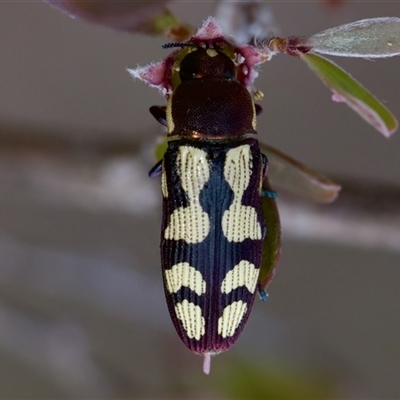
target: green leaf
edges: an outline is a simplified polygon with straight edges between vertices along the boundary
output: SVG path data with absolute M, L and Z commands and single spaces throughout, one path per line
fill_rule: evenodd
M 203 396 L 203 398 L 210 398 L 232 400 L 281 400 L 320 399 L 329 400 L 341 398 L 337 389 L 338 385 L 337 380 L 324 370 L 306 364 L 298 365 L 286 362 L 271 355 L 260 363 L 252 359 L 246 360 L 234 356 L 234 352 L 223 355 L 225 360 L 218 360 L 211 374 L 207 379 L 208 383 L 219 395 L 209 396 Z M 262 347 L 264 343 L 260 342 L 257 346 Z
M 155 14 L 143 19 L 143 23 L 137 28 L 137 32 L 140 33 L 154 35 L 163 35 L 177 41 L 181 41 L 186 40 L 190 37 L 193 32 L 193 28 L 185 24 L 181 24 L 172 12 L 168 8 L 164 8 L 158 12 L 160 13 Z
M 331 202 L 336 199 L 341 187 L 337 184 L 316 171 L 276 149 L 261 142 L 260 147 L 263 153 L 267 155 L 269 162 L 268 178 L 273 184 L 274 188 L 278 186 L 291 193 L 312 201 L 321 202 Z
M 315 52 L 323 54 L 348 57 L 381 58 L 395 56 L 400 54 L 400 18 L 392 17 L 383 17 L 381 18 L 366 19 L 343 25 L 326 30 L 313 35 L 305 40 L 304 44 L 312 47 L 311 52 Z
M 165 137 L 163 137 L 156 146 L 154 150 L 154 154 L 155 158 L 157 161 L 162 160 L 167 149 L 168 145 L 167 138 Z
M 262 260 L 259 277 L 259 283 L 261 288 L 265 289 L 271 281 L 275 273 L 275 271 L 279 261 L 281 250 L 281 227 L 278 209 L 275 198 L 265 196 L 262 199 L 262 214 L 266 224 L 267 232 L 263 244 Z M 267 190 L 272 191 L 267 178 L 263 183 L 263 190 Z
M 344 102 L 349 106 L 370 124 L 386 137 L 389 137 L 397 129 L 398 125 L 397 121 L 390 111 L 377 99 L 358 82 L 354 79 L 346 72 L 331 61 L 323 57 L 313 54 L 308 53 L 299 55 L 334 94 L 332 98 L 335 101 Z

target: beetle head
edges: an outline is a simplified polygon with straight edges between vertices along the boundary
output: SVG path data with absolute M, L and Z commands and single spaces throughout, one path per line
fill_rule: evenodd
M 230 57 L 219 50 L 215 48 L 203 48 L 199 47 L 186 55 L 181 61 L 179 75 L 182 82 L 197 79 L 218 78 L 229 79 L 231 80 L 236 78 L 236 66 Z

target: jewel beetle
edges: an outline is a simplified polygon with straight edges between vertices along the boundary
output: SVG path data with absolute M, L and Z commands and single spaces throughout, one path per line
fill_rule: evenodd
M 228 350 L 238 338 L 249 316 L 257 289 L 264 298 L 265 294 L 259 283 L 259 278 L 264 239 L 267 231 L 262 211 L 262 185 L 268 169 L 267 157 L 261 153 L 256 130 L 256 118 L 260 110 L 246 86 L 239 81 L 237 65 L 218 43 L 214 42 L 202 46 L 194 45 L 189 47 L 174 68 L 179 72 L 179 82 L 168 98 L 166 107 L 153 107 L 149 110 L 157 120 L 167 127 L 167 147 L 163 159 L 149 172 L 150 176 L 161 175 L 161 185 L 163 201 L 163 216 L 160 247 L 164 286 L 167 303 L 173 324 L 183 343 L 192 351 L 205 356 L 204 371 L 208 373 L 210 356 Z

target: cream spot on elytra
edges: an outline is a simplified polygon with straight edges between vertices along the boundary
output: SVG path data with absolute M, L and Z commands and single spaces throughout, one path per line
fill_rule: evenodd
M 239 326 L 247 310 L 247 303 L 241 300 L 232 303 L 224 308 L 222 315 L 218 320 L 218 334 L 224 338 L 233 336 L 236 330 Z
M 209 217 L 200 204 L 199 196 L 202 189 L 210 177 L 210 170 L 206 152 L 200 149 L 189 146 L 180 146 L 178 151 L 177 160 L 177 166 L 181 181 L 181 185 L 187 196 L 189 205 L 186 207 L 180 207 L 174 210 L 170 216 L 169 222 L 164 232 L 165 239 L 179 240 L 183 240 L 188 243 L 201 243 L 206 237 L 210 230 L 210 222 Z
M 182 262 L 173 266 L 171 269 L 165 270 L 166 286 L 167 290 L 171 293 L 175 293 L 179 291 L 182 287 L 187 287 L 199 295 L 204 294 L 206 290 L 206 283 L 202 276 L 200 272 L 198 271 L 187 262 Z
M 175 312 L 177 317 L 181 322 L 184 329 L 186 333 L 189 338 L 198 340 L 204 335 L 205 331 L 205 320 L 202 314 L 201 308 L 185 299 L 182 302 L 175 305 Z
M 240 261 L 234 268 L 227 273 L 221 285 L 221 292 L 227 294 L 241 286 L 246 286 L 250 293 L 254 293 L 255 288 L 257 284 L 259 272 L 259 269 L 255 268 L 254 264 L 253 264 L 245 260 Z
M 234 198 L 230 207 L 223 213 L 222 226 L 223 232 L 228 241 L 233 242 L 241 242 L 248 238 L 254 240 L 262 239 L 262 233 L 261 228 L 255 208 L 250 206 L 243 206 L 242 201 L 243 195 L 249 184 L 253 166 L 252 159 L 251 150 L 249 145 L 242 145 L 228 151 L 226 157 L 224 168 L 224 176 L 234 193 Z

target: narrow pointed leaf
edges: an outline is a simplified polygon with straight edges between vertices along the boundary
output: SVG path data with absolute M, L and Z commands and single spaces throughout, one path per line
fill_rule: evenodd
M 387 108 L 358 82 L 346 72 L 331 61 L 323 57 L 313 54 L 307 53 L 300 56 L 334 94 L 332 99 L 339 102 L 344 102 L 356 112 L 365 120 L 387 138 L 397 129 L 398 125 L 397 120 Z
M 317 33 L 306 39 L 303 45 L 312 46 L 312 52 L 331 55 L 348 57 L 381 58 L 395 56 L 400 54 L 400 18 L 392 17 L 384 17 L 380 18 L 366 19 L 336 27 Z
M 294 194 L 307 199 L 318 202 L 331 202 L 335 200 L 341 188 L 340 186 L 324 176 L 276 149 L 270 146 L 260 143 L 261 150 L 267 155 L 269 162 L 268 178 L 273 182 L 274 187 L 278 186 L 287 191 Z
M 278 265 L 281 251 L 281 227 L 277 203 L 275 198 L 267 197 L 262 197 L 262 211 L 263 217 L 266 223 L 267 230 L 266 237 L 264 240 L 263 247 L 262 260 L 259 277 L 259 283 L 262 289 L 266 289 L 268 285 L 274 277 L 277 266 Z M 271 191 L 271 188 L 268 179 L 266 178 L 263 183 L 263 190 Z

